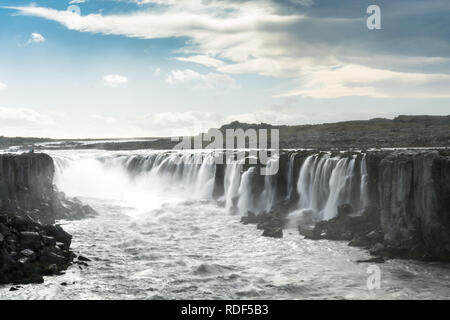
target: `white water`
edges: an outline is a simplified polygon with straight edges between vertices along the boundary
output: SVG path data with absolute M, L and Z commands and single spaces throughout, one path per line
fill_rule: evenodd
M 240 213 L 250 209 L 266 210 L 274 204 L 273 195 L 277 192 L 270 178 L 263 178 L 264 190 L 255 196 L 251 191 L 252 171 L 245 171 L 241 177 L 241 163 L 230 164 L 226 169 L 224 181 L 226 191 L 223 197 L 224 207 L 212 199 L 214 169 L 209 163 L 188 164 L 192 159 L 199 160 L 200 155 L 125 153 L 90 151 L 56 151 L 51 154 L 58 165 L 56 182 L 61 190 L 72 196 L 78 196 L 99 211 L 97 218 L 64 223 L 64 228 L 73 235 L 73 250 L 92 259 L 90 266 L 81 270 L 76 266 L 70 267 L 64 276 L 46 277 L 44 285 L 25 285 L 20 291 L 9 292 L 9 286 L 0 287 L 0 298 L 78 299 L 168 299 L 261 298 L 274 299 L 323 298 L 327 299 L 420 298 L 450 298 L 450 270 L 448 265 L 394 260 L 378 265 L 381 271 L 381 289 L 372 291 L 367 289 L 367 264 L 358 264 L 354 260 L 370 258 L 366 251 L 338 242 L 304 240 L 295 229 L 285 230 L 283 239 L 264 238 L 254 226 L 240 224 L 240 217 L 230 214 L 233 198 L 237 197 L 237 209 Z M 333 214 L 330 206 L 349 199 L 349 189 L 353 179 L 351 169 L 355 165 L 356 159 L 326 158 L 309 157 L 302 169 L 297 184 L 300 195 L 308 194 L 310 199 L 299 200 L 299 207 L 312 208 L 322 215 Z M 332 190 L 338 191 L 339 196 L 332 195 Z M 302 185 L 308 181 L 313 187 Z M 309 175 L 305 165 L 312 169 Z M 65 281 L 69 286 L 60 286 Z
M 328 154 L 320 155 L 310 155 L 305 161 L 301 169 L 297 185 L 297 190 L 300 198 L 298 208 L 298 212 L 312 211 L 317 220 L 323 219 L 327 220 L 336 216 L 338 206 L 344 204 L 351 204 L 356 210 L 364 208 L 360 204 L 367 205 L 367 172 L 364 156 L 361 161 L 361 170 L 364 175 L 364 185 L 361 183 L 360 191 L 357 197 L 352 194 L 353 188 L 356 183 L 355 169 L 356 156 L 346 157 L 332 157 Z

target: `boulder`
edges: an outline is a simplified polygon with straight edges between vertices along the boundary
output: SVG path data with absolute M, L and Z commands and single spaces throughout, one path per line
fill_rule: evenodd
M 241 218 L 241 222 L 244 224 L 254 224 L 258 223 L 259 220 L 258 216 L 254 213 L 250 211 L 248 211 L 247 214 L 248 215 Z
M 79 255 L 78 258 L 79 261 L 89 262 L 92 260 L 81 255 Z
M 264 229 L 262 236 L 269 237 L 277 238 L 281 238 L 283 237 L 283 233 L 282 228 L 266 228 L 268 229 Z
M 39 233 L 35 232 L 21 232 L 19 236 L 20 246 L 21 248 L 28 249 L 36 250 L 42 248 L 42 246 L 41 237 Z
M 48 225 L 43 227 L 45 231 L 47 236 L 53 237 L 57 242 L 60 242 L 64 244 L 67 248 L 70 247 L 72 236 L 68 233 L 62 229 L 63 228 L 59 225 Z
M 25 257 L 29 259 L 30 261 L 34 261 L 36 259 L 36 255 L 35 252 L 29 249 L 25 249 L 21 251 L 20 250 L 20 254 Z
M 46 236 L 42 236 L 42 240 L 45 245 L 47 246 L 54 247 L 56 244 L 56 239 L 54 237 Z

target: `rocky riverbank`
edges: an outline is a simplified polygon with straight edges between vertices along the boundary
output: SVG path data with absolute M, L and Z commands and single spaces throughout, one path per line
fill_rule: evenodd
M 450 152 L 446 150 L 408 150 L 398 151 L 367 152 L 365 160 L 367 167 L 367 202 L 363 207 L 357 208 L 348 203 L 337 206 L 337 215 L 330 219 L 314 219 L 314 210 L 302 210 L 301 219 L 297 220 L 299 233 L 309 239 L 318 240 L 322 239 L 348 241 L 350 246 L 364 247 L 374 255 L 381 257 L 378 261 L 388 258 L 400 258 L 430 261 L 450 261 Z M 278 206 L 269 212 L 257 215 L 250 211 L 241 222 L 257 224 L 258 229 L 264 230 L 263 236 L 282 237 L 282 229 L 291 222 L 287 215 L 298 202 L 299 193 L 291 199 L 290 203 L 285 200 L 287 191 L 285 190 L 278 194 Z M 284 178 L 286 172 L 281 169 L 286 166 L 288 155 L 280 158 L 280 172 L 275 179 L 281 185 L 285 185 Z M 305 152 L 300 152 L 294 155 L 298 158 L 294 163 L 298 169 L 305 160 Z M 363 176 L 354 178 L 362 171 L 358 168 L 351 174 L 353 181 L 361 181 Z M 350 154 L 346 156 L 360 157 L 361 155 Z M 353 188 L 352 193 L 358 188 Z
M 95 210 L 76 199 L 69 199 L 63 193 L 59 192 L 53 184 L 54 166 L 52 158 L 44 154 L 27 153 L 19 155 L 7 154 L 0 155 L 0 283 L 14 283 L 18 284 L 42 282 L 45 275 L 52 275 L 61 273 L 71 264 L 75 256 L 70 250 L 70 246 L 72 237 L 59 226 L 55 225 L 55 221 L 61 219 L 80 219 L 96 215 Z

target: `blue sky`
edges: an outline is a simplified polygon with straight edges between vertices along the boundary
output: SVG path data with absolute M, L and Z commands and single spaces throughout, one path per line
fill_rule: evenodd
M 239 0 L 130 0 L 44 1 L 0 1 L 0 135 L 75 138 L 127 137 L 189 134 L 235 120 L 281 124 L 305 124 L 380 117 L 391 118 L 399 114 L 450 114 L 450 3 L 445 0 L 420 1 L 416 0 L 377 1 L 353 0 L 332 1 L 318 0 L 249 1 Z M 372 4 L 380 5 L 382 30 L 369 30 L 366 26 L 366 8 Z M 79 10 L 80 14 L 70 12 L 67 8 Z

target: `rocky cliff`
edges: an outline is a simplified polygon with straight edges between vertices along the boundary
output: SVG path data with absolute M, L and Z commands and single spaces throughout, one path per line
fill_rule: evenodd
M 80 219 L 95 214 L 91 207 L 82 205 L 80 201 L 75 198 L 71 199 L 67 198 L 63 193 L 57 191 L 53 184 L 54 166 L 52 158 L 46 154 L 30 153 L 18 154 L 6 154 L 0 155 L 0 212 L 9 213 L 13 215 L 27 215 L 35 221 L 46 224 L 53 224 L 56 219 Z
M 256 223 L 260 229 L 265 230 L 264 235 L 283 236 L 279 231 L 289 223 L 289 214 L 296 206 L 303 218 L 297 221 L 300 233 L 310 239 L 349 240 L 349 245 L 365 247 L 375 254 L 386 258 L 393 257 L 429 260 L 450 261 L 450 152 L 446 150 L 406 150 L 404 151 L 376 151 L 366 152 L 365 161 L 367 173 L 367 185 L 363 185 L 364 178 L 361 169 L 362 163 L 360 154 L 350 152 L 340 156 L 355 159 L 351 172 L 347 172 L 342 180 L 348 184 L 347 190 L 337 189 L 341 194 L 347 193 L 348 203 L 337 202 L 336 216 L 330 219 L 314 219 L 314 210 L 299 210 L 298 205 L 303 197 L 309 197 L 313 200 L 307 199 L 311 206 L 315 207 L 314 203 L 323 191 L 329 188 L 333 182 L 332 177 L 327 179 L 323 172 L 325 166 L 320 167 L 320 160 L 310 168 L 310 180 L 304 180 L 310 184 L 318 182 L 318 173 L 325 177 L 316 194 L 301 194 L 303 187 L 300 182 L 293 190 L 293 196 L 287 196 L 291 192 L 286 189 L 286 172 L 290 155 L 286 153 L 280 157 L 280 171 L 274 179 L 277 181 L 277 204 L 270 211 L 258 215 L 250 212 L 242 219 L 244 223 Z M 314 152 L 295 152 L 294 173 L 306 166 L 306 157 Z M 365 203 L 361 203 L 362 188 L 365 188 Z M 314 186 L 308 185 L 306 189 L 313 190 Z M 320 152 L 315 158 L 320 159 Z M 292 178 L 297 182 L 297 176 Z
M 379 164 L 379 195 L 380 223 L 384 236 L 385 247 L 407 252 L 413 249 L 416 253 L 420 252 L 427 257 L 448 259 L 450 255 L 450 157 L 446 152 L 430 151 L 410 151 L 408 152 L 396 152 L 385 157 Z
M 4 154 L 0 156 L 0 283 L 22 283 L 43 282 L 43 275 L 58 274 L 67 268 L 75 256 L 70 250 L 71 236 L 59 226 L 54 224 L 56 219 L 77 219 L 94 215 L 95 211 L 91 208 L 82 204 L 76 199 L 68 199 L 53 186 L 54 167 L 52 158 L 44 154 L 27 153 L 20 155 Z

